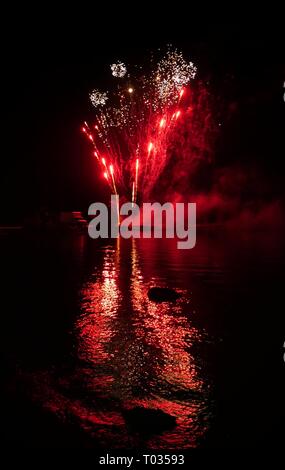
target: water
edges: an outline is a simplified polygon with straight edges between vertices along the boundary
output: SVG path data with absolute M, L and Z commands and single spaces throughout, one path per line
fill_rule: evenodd
M 197 246 L 192 250 L 177 250 L 177 240 L 91 240 L 83 234 L 71 233 L 34 235 L 22 233 L 1 237 L 2 280 L 2 347 L 4 355 L 4 386 L 6 410 L 3 429 L 6 441 L 29 447 L 64 447 L 68 446 L 114 448 L 184 449 L 196 447 L 248 447 L 275 444 L 281 440 L 282 421 L 285 415 L 283 402 L 285 365 L 283 361 L 284 323 L 280 302 L 282 295 L 281 273 L 285 263 L 282 255 L 282 236 L 278 234 L 227 233 L 212 229 L 198 232 Z M 182 295 L 176 303 L 156 303 L 149 300 L 147 293 L 151 286 L 167 286 L 175 289 Z M 161 418 L 149 415 L 148 410 L 159 410 L 175 418 L 175 425 L 168 428 L 155 429 L 155 422 Z M 132 422 L 130 411 L 138 407 L 145 410 L 145 420 Z

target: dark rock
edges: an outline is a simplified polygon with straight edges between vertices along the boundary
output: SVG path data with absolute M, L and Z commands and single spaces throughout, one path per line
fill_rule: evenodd
M 123 411 L 123 416 L 127 424 L 132 431 L 138 432 L 145 435 L 158 434 L 171 429 L 176 426 L 176 418 L 160 410 L 144 408 L 142 407 L 137 407 L 132 409 Z
M 174 290 L 169 288 L 153 287 L 149 289 L 148 294 L 149 299 L 156 302 L 172 301 L 173 302 L 177 300 L 180 296 L 181 295 Z

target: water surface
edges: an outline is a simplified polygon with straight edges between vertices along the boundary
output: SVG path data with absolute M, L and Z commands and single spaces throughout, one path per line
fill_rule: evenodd
M 256 446 L 278 442 L 284 410 L 282 395 L 284 391 L 283 335 L 285 340 L 284 321 L 280 311 L 281 286 L 280 275 L 284 265 L 281 248 L 282 237 L 277 234 L 242 234 L 211 230 L 199 233 L 194 250 L 177 250 L 177 240 L 91 240 L 83 234 L 72 233 L 58 234 L 17 235 L 7 238 L 3 235 L 1 247 L 3 278 L 3 324 L 2 341 L 6 368 L 4 376 L 7 410 L 5 437 L 10 442 L 17 442 L 25 446 L 87 446 L 168 449 L 203 447 Z M 151 421 L 133 428 L 126 412 L 138 407 L 148 410 L 160 410 L 175 418 L 176 425 L 170 429 L 152 430 Z M 151 286 L 166 286 L 176 289 L 182 296 L 176 303 L 156 303 L 149 300 L 147 293 Z

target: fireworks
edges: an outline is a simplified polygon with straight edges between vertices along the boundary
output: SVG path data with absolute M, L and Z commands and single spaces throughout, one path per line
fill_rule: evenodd
M 113 76 L 119 78 L 123 78 L 125 75 L 127 71 L 125 64 L 121 62 L 116 62 L 118 63 L 115 63 L 110 66 L 112 73 Z
M 192 61 L 186 61 L 180 52 L 169 49 L 163 58 L 151 66 L 151 71 L 144 72 L 141 66 L 137 76 L 126 75 L 127 71 L 126 67 L 121 61 L 110 65 L 113 76 L 121 78 L 114 88 L 105 93 L 95 89 L 89 95 L 96 112 L 92 126 L 85 123 L 82 129 L 93 145 L 96 157 L 103 175 L 115 195 L 123 192 L 136 202 L 139 196 L 145 200 L 149 198 L 157 182 L 173 155 L 180 153 L 180 165 L 189 166 L 189 162 L 202 158 L 206 155 L 206 135 L 210 126 L 210 113 L 204 91 L 193 97 L 190 87 L 191 81 L 195 78 L 197 70 Z
M 139 164 L 139 160 L 137 157 L 136 162 L 135 176 L 134 189 L 134 199 L 135 201 L 137 197 L 138 185 L 138 176 Z
M 176 51 L 169 50 L 164 58 L 159 63 L 155 73 L 156 77 L 156 83 L 158 95 L 161 102 L 170 104 L 177 96 L 177 92 L 179 92 L 180 99 L 184 93 L 183 86 L 187 85 L 193 79 L 194 79 L 198 68 L 194 66 L 193 62 L 186 62 L 184 59 L 182 54 Z
M 150 154 L 153 148 L 153 144 L 151 141 L 148 145 L 148 153 Z
M 98 90 L 94 89 L 90 94 L 89 96 L 92 103 L 94 107 L 97 107 L 105 105 L 108 98 L 107 93 L 103 93 Z

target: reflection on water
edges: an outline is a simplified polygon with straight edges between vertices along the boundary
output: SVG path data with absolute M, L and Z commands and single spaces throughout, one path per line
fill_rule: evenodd
M 271 433 L 271 441 L 275 443 L 281 428 L 276 422 L 278 417 L 284 416 L 284 364 L 283 360 L 284 318 L 280 309 L 285 261 L 281 255 L 284 238 L 282 234 L 254 233 L 226 234 L 215 229 L 198 234 L 196 247 L 192 250 L 177 250 L 176 240 L 90 240 L 87 236 L 76 234 L 18 238 L 6 240 L 0 245 L 3 290 L 2 303 L 2 342 L 5 353 L 4 378 L 7 414 L 3 426 L 6 434 L 20 442 L 62 446 L 97 447 L 141 447 L 162 449 L 196 447 L 233 447 L 238 443 L 269 442 L 265 433 Z M 181 292 L 181 297 L 175 304 L 150 302 L 147 295 L 150 286 L 171 287 Z M 160 416 L 170 415 L 176 426 L 153 429 L 157 416 L 148 410 L 160 410 Z M 150 425 L 147 433 L 140 419 L 134 428 L 135 410 L 144 410 L 143 415 Z M 268 404 L 264 414 L 264 404 Z
M 76 324 L 76 332 L 78 340 L 78 354 L 88 370 L 88 381 L 105 405 L 100 411 L 101 421 L 120 428 L 120 446 L 123 437 L 128 444 L 134 444 L 137 438 L 129 433 L 120 411 L 140 407 L 159 409 L 176 418 L 177 425 L 174 429 L 149 439 L 148 445 L 153 447 L 194 446 L 207 427 L 207 421 L 199 419 L 199 415 L 205 412 L 207 405 L 207 388 L 201 377 L 191 350 L 192 344 L 201 341 L 203 336 L 192 324 L 187 293 L 183 293 L 183 299 L 175 304 L 164 303 L 156 304 L 148 299 L 147 293 L 154 280 L 145 278 L 140 267 L 140 257 L 135 239 L 125 243 L 123 255 L 120 246 L 123 241 L 118 239 L 115 247 L 110 246 L 103 248 L 102 266 L 97 266 L 91 277 L 84 285 L 82 291 L 81 314 Z M 114 429 L 109 429 L 102 433 L 109 445 L 116 445 L 113 433 Z

